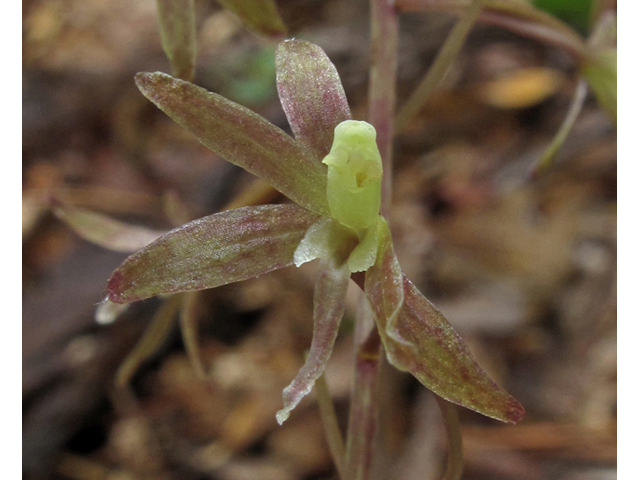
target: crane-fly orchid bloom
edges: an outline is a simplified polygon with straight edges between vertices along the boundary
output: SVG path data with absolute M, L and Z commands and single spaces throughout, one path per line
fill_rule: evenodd
M 295 138 L 248 109 L 193 84 L 162 73 L 139 73 L 135 83 L 146 97 L 218 155 L 264 179 L 296 204 L 292 205 L 269 205 L 229 210 L 196 220 L 169 232 L 130 257 L 113 273 L 107 285 L 111 302 L 126 303 L 162 294 L 211 288 L 247 279 L 294 264 L 320 259 L 322 265 L 314 291 L 314 335 L 308 356 L 298 375 L 283 392 L 284 408 L 276 414 L 279 424 L 286 420 L 290 412 L 311 389 L 324 369 L 332 351 L 345 308 L 347 285 L 353 272 L 364 272 L 363 288 L 374 315 L 389 362 L 400 370 L 409 372 L 434 393 L 447 400 L 493 418 L 514 423 L 525 414 L 521 405 L 487 376 L 473 358 L 464 342 L 441 314 L 403 274 L 397 260 L 386 220 L 379 215 L 382 168 L 373 126 L 353 120 L 337 71 L 321 48 L 306 41 L 292 40 L 279 44 L 276 55 L 278 93 Z

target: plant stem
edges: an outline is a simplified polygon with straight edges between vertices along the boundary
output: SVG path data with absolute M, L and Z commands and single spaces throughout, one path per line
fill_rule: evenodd
M 424 78 L 401 110 L 396 120 L 397 131 L 401 131 L 420 111 L 431 94 L 440 84 L 462 48 L 467 37 L 480 14 L 485 0 L 472 0 L 469 6 L 453 28 L 439 51 L 435 60 Z
M 195 372 L 199 379 L 207 379 L 206 370 L 203 364 L 200 351 L 198 339 L 199 307 L 198 301 L 199 291 L 192 291 L 190 292 L 185 292 L 179 318 L 183 342 L 188 357 Z
M 381 214 L 388 218 L 390 209 L 392 190 L 392 153 L 394 129 L 393 120 L 396 98 L 396 82 L 398 39 L 398 18 L 393 0 L 370 0 L 371 38 L 371 61 L 369 83 L 369 106 L 368 121 L 375 127 L 377 134 L 377 144 L 381 155 L 383 167 Z M 349 480 L 369 480 L 371 467 L 377 416 L 377 383 L 380 357 L 382 349 L 380 338 L 372 318 L 363 294 L 356 321 L 356 360 L 354 385 L 352 393 L 347 441 L 346 465 Z
M 345 445 L 340 431 L 334 406 L 325 378 L 324 373 L 316 380 L 315 385 L 316 394 L 322 420 L 331 455 L 341 480 L 348 480 L 345 464 Z
M 391 201 L 392 179 L 392 152 L 394 129 L 393 120 L 396 101 L 396 83 L 398 40 L 398 17 L 393 0 L 371 0 L 371 61 L 369 83 L 369 105 L 368 121 L 375 127 L 377 134 L 377 143 L 382 159 L 383 167 L 382 200 L 381 214 L 387 218 Z
M 532 176 L 537 176 L 543 171 L 552 166 L 555 157 L 558 151 L 565 141 L 581 111 L 588 92 L 588 84 L 585 78 L 579 78 L 569 110 L 562 124 L 551 143 L 536 163 L 532 172 Z
M 125 359 L 119 367 L 115 377 L 115 385 L 120 388 L 126 386 L 142 363 L 153 355 L 167 338 L 174 324 L 175 315 L 178 311 L 183 300 L 183 294 L 178 293 L 172 295 L 164 301 L 153 317 L 149 325 L 132 351 Z
M 511 0 L 485 0 L 485 9 L 480 16 L 479 22 L 500 27 L 520 35 L 561 47 L 580 60 L 589 51 L 581 35 L 563 22 L 526 2 Z M 403 12 L 422 12 L 433 11 L 444 12 L 459 15 L 469 6 L 471 0 L 397 0 L 398 8 Z
M 370 310 L 361 307 L 357 318 L 356 333 L 356 339 L 361 338 L 360 330 L 368 329 L 368 337 L 360 344 L 356 343 L 357 349 L 354 386 L 352 394 L 347 437 L 347 451 L 346 455 L 347 473 L 349 480 L 369 480 L 373 454 L 374 438 L 377 421 L 377 384 L 381 347 L 380 338 L 375 328 L 371 328 L 369 320 Z M 367 299 L 362 297 L 363 306 Z
M 448 442 L 448 454 L 446 468 L 442 480 L 459 480 L 463 472 L 463 446 L 460 426 L 457 413 L 456 406 L 436 395 L 436 399 L 439 407 L 444 418 Z

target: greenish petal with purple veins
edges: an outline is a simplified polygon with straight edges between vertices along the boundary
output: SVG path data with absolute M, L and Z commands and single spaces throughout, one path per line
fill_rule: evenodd
M 272 186 L 300 205 L 321 215 L 329 214 L 326 196 L 326 168 L 292 138 L 263 117 L 223 97 L 190 83 L 156 71 L 156 73 L 140 73 L 136 75 L 136 84 L 143 94 L 176 122 L 190 132 L 203 144 L 226 160 L 269 182 Z
M 311 151 L 319 163 L 329 152 L 333 143 L 335 126 L 352 117 L 343 87 L 335 67 L 321 48 L 309 42 L 301 40 L 288 40 L 279 44 L 276 53 L 276 66 L 277 84 L 280 101 L 297 140 Z M 326 167 L 323 167 L 326 176 Z
M 347 288 L 350 277 L 350 273 L 345 262 L 340 266 L 336 266 L 334 261 L 323 262 L 323 266 L 315 286 L 314 295 L 314 329 L 312 343 L 305 363 L 290 385 L 284 389 L 283 394 L 284 408 L 279 411 L 276 416 L 278 423 L 282 424 L 288 418 L 290 413 L 311 390 L 316 381 L 322 374 L 331 355 L 345 309 Z
M 523 417 L 524 409 L 516 400 L 489 378 L 473 358 L 467 346 L 445 318 L 417 289 L 399 270 L 388 228 L 380 228 L 380 239 L 377 262 L 367 271 L 365 281 L 365 292 L 373 310 L 380 334 L 390 363 L 400 370 L 410 372 L 425 386 L 444 399 L 501 421 L 515 423 Z
M 108 282 L 108 299 L 115 303 L 125 303 L 143 299 L 160 294 L 207 289 L 251 278 L 292 264 L 294 252 L 309 226 L 317 220 L 318 216 L 295 205 L 269 205 L 257 207 L 247 207 L 219 213 L 196 220 L 173 230 L 128 258 L 114 272 Z

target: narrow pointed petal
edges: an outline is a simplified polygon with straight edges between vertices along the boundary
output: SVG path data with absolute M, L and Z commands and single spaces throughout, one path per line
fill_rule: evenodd
M 489 378 L 475 361 L 466 345 L 444 317 L 418 290 L 404 275 L 398 276 L 398 269 L 388 229 L 379 229 L 380 243 L 376 264 L 367 271 L 365 282 L 365 291 L 374 312 L 380 334 L 390 363 L 400 370 L 410 372 L 424 385 L 442 398 L 490 417 L 514 424 L 524 416 L 524 409 L 516 400 Z M 403 289 L 402 302 L 399 287 Z
M 155 240 L 166 232 L 153 230 L 134 225 L 130 225 L 116 220 L 104 215 L 86 210 L 69 206 L 54 208 L 54 213 L 81 237 L 88 241 L 107 249 L 120 252 L 131 253 L 142 248 Z
M 309 42 L 301 40 L 288 40 L 279 45 L 276 52 L 276 67 L 278 91 L 284 111 L 298 141 L 310 149 L 318 160 L 322 160 L 330 151 L 333 141 L 335 128 L 340 122 L 351 119 L 351 114 L 340 78 L 333 64 L 321 48 Z
M 308 154 L 294 139 L 259 115 L 248 109 L 193 84 L 156 72 L 136 74 L 136 84 L 144 95 L 175 121 L 191 133 L 202 143 L 221 157 L 268 181 L 275 188 L 300 205 L 321 215 L 327 215 L 329 211 L 326 196 L 326 168 Z
M 283 37 L 286 33 L 286 28 L 278 12 L 275 2 L 272 0 L 218 0 L 224 7 L 236 14 L 246 27 L 260 34 L 271 37 Z
M 192 81 L 195 75 L 196 49 L 196 34 L 194 0 L 157 0 L 162 46 L 170 62 L 173 75 L 184 80 Z
M 412 374 L 435 393 L 449 401 L 502 421 L 516 423 L 524 416 L 524 410 L 520 403 L 495 383 L 476 362 L 465 343 L 445 318 L 419 291 L 405 276 L 404 280 L 405 294 L 405 302 L 399 318 L 398 325 L 400 333 L 404 338 L 413 340 L 420 363 L 416 364 L 410 352 L 399 352 L 398 358 L 405 357 L 403 362 Z
M 125 303 L 143 299 L 159 294 L 207 289 L 251 278 L 292 264 L 294 251 L 308 228 L 319 217 L 295 205 L 268 205 L 259 207 L 248 207 L 223 212 L 196 220 L 171 231 L 143 249 L 129 257 L 112 275 L 108 282 L 108 298 L 115 303 Z
M 278 423 L 282 424 L 288 418 L 290 413 L 311 390 L 316 381 L 322 374 L 332 352 L 346 305 L 346 295 L 350 274 L 346 264 L 336 267 L 334 262 L 330 261 L 325 263 L 316 284 L 314 294 L 314 330 L 312 344 L 305 363 L 293 381 L 283 392 L 284 408 L 279 411 L 276 416 Z

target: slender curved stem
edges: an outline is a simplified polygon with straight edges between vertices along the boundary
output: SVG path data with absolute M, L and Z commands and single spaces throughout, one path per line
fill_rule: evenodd
M 377 385 L 381 347 L 380 338 L 375 328 L 369 330 L 369 334 L 367 338 L 358 348 L 356 359 L 354 388 L 352 393 L 347 438 L 347 475 L 350 480 L 369 480 L 373 456 L 374 440 L 377 424 Z M 364 296 L 361 301 L 366 302 Z M 366 323 L 364 317 L 362 324 Z
M 396 83 L 399 25 L 394 0 L 370 0 L 371 14 L 371 61 L 369 83 L 368 121 L 375 127 L 377 134 L 377 144 L 381 155 L 383 167 L 382 196 L 381 214 L 387 218 L 391 201 L 392 179 L 392 153 L 394 130 L 394 112 L 396 104 Z
M 377 134 L 377 144 L 381 154 L 383 169 L 381 215 L 388 216 L 390 208 L 392 191 L 392 153 L 394 129 L 393 121 L 396 99 L 396 84 L 398 41 L 398 18 L 394 0 L 370 0 L 371 38 L 371 49 L 372 53 L 369 83 L 369 108 L 368 121 L 375 127 Z M 369 309 L 360 307 L 356 321 L 356 354 L 355 377 L 351 400 L 349 423 L 347 435 L 347 472 L 350 480 L 369 480 L 372 462 L 377 412 L 377 383 L 379 367 L 379 360 L 382 349 L 380 339 Z M 367 302 L 363 295 L 360 302 Z
M 456 406 L 436 395 L 436 399 L 441 412 L 444 418 L 448 442 L 448 452 L 446 468 L 442 480 L 459 480 L 463 472 L 463 446 L 460 426 Z
M 187 355 L 199 379 L 206 379 L 206 370 L 203 364 L 198 339 L 198 323 L 199 319 L 198 302 L 199 291 L 193 291 L 191 292 L 185 292 L 180 314 L 180 328 L 183 341 Z
M 167 338 L 174 324 L 175 316 L 179 309 L 183 299 L 183 294 L 174 294 L 165 300 L 152 319 L 149 325 L 132 351 L 125 359 L 118 369 L 115 378 L 115 382 L 116 386 L 121 388 L 126 386 L 142 363 L 153 355 Z
M 334 406 L 325 378 L 324 373 L 315 381 L 315 387 L 320 413 L 331 455 L 341 480 L 348 480 L 345 464 L 346 452 L 343 438 L 340 431 Z
M 420 84 L 402 108 L 396 119 L 396 127 L 399 132 L 420 112 L 430 94 L 438 87 L 461 50 L 467 37 L 480 14 L 485 0 L 472 0 L 469 6 L 453 28 L 440 50 L 435 60 Z
M 588 83 L 585 78 L 580 78 L 577 84 L 572 101 L 566 116 L 561 126 L 552 141 L 540 158 L 536 163 L 532 172 L 532 176 L 537 176 L 543 171 L 551 167 L 558 151 L 564 143 L 575 123 L 583 107 L 588 91 Z
M 512 0 L 485 0 L 485 9 L 480 16 L 479 22 L 500 27 L 520 35 L 562 48 L 579 59 L 589 52 L 584 38 L 573 29 L 553 16 L 532 6 L 527 2 Z M 403 12 L 420 12 L 435 11 L 461 15 L 469 5 L 472 0 L 397 0 L 398 8 Z

